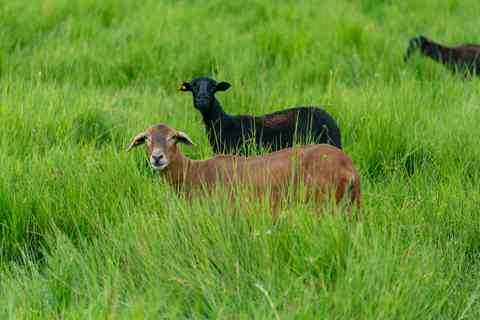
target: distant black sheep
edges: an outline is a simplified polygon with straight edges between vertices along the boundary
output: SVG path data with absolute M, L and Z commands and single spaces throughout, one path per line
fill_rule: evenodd
M 194 78 L 191 82 L 184 82 L 179 90 L 192 92 L 194 107 L 201 112 L 206 129 L 209 141 L 215 153 L 247 154 L 244 145 L 254 141 L 257 147 L 265 147 L 273 151 L 292 146 L 295 138 L 302 143 L 310 139 L 318 143 L 328 143 L 341 149 L 341 136 L 340 131 L 335 121 L 326 111 L 313 107 L 300 107 L 288 109 L 257 117 L 248 115 L 229 115 L 225 113 L 219 102 L 215 97 L 215 92 L 227 90 L 231 85 L 226 82 L 217 82 L 207 77 Z
M 420 36 L 409 39 L 409 46 L 403 60 L 407 62 L 410 57 L 416 50 L 420 50 L 421 54 L 445 65 L 453 72 L 461 71 L 467 75 L 469 74 L 474 75 L 480 75 L 480 45 L 472 44 L 465 44 L 452 48 L 441 45 L 423 36 Z

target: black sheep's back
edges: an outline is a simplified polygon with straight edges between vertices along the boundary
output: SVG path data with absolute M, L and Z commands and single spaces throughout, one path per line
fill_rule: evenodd
M 300 144 L 317 143 L 325 143 L 333 145 L 341 149 L 341 138 L 340 131 L 334 119 L 325 111 L 321 109 L 313 107 L 297 107 L 261 116 L 256 117 L 245 115 L 231 116 L 223 121 L 223 126 L 221 130 L 223 135 L 212 144 L 216 153 L 250 154 L 250 147 L 254 141 L 257 151 L 274 151 L 290 147 L 296 142 Z
M 333 145 L 341 149 L 341 142 L 340 131 L 335 121 L 326 111 L 313 107 L 298 107 L 276 112 L 256 118 L 257 126 L 257 132 L 261 130 L 261 135 L 256 137 L 257 144 L 268 145 L 273 150 L 277 150 L 293 146 L 294 142 L 301 144 L 318 143 L 325 143 Z

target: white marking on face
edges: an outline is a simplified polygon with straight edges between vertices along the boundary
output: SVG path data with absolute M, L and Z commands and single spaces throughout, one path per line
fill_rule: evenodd
M 154 148 L 152 151 L 150 158 L 150 163 L 151 167 L 155 170 L 162 170 L 166 168 L 168 164 L 168 161 L 163 151 L 159 148 Z
M 163 155 L 163 152 L 159 149 L 161 148 L 154 148 L 152 151 L 151 155 L 153 156 L 151 157 L 159 157 Z
M 151 168 L 156 171 L 161 171 L 165 169 L 168 165 L 168 163 L 163 163 L 162 165 L 158 166 L 157 166 L 152 163 L 151 164 Z

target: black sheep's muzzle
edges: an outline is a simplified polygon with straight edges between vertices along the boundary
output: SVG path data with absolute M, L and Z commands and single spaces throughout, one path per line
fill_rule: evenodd
M 207 97 L 199 97 L 195 99 L 195 106 L 199 109 L 204 109 L 202 110 L 208 109 L 211 103 L 211 99 Z
M 408 62 L 408 61 L 412 55 L 417 49 L 419 45 L 418 41 L 415 37 L 415 39 L 412 39 L 409 41 L 409 45 L 405 54 L 403 58 L 404 62 Z

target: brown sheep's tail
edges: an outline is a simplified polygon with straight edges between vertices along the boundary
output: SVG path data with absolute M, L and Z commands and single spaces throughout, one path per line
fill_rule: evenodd
M 347 186 L 346 184 L 344 195 L 343 194 L 342 200 L 345 204 L 349 205 L 353 203 L 354 202 L 354 198 L 355 180 L 355 175 L 352 175 L 348 182 Z
M 342 196 L 341 201 L 348 209 L 348 211 L 352 211 L 351 210 L 354 205 L 359 209 L 360 207 L 360 178 L 357 174 L 353 174 L 349 180 L 347 185 L 345 187 L 345 191 L 343 194 L 343 198 Z

